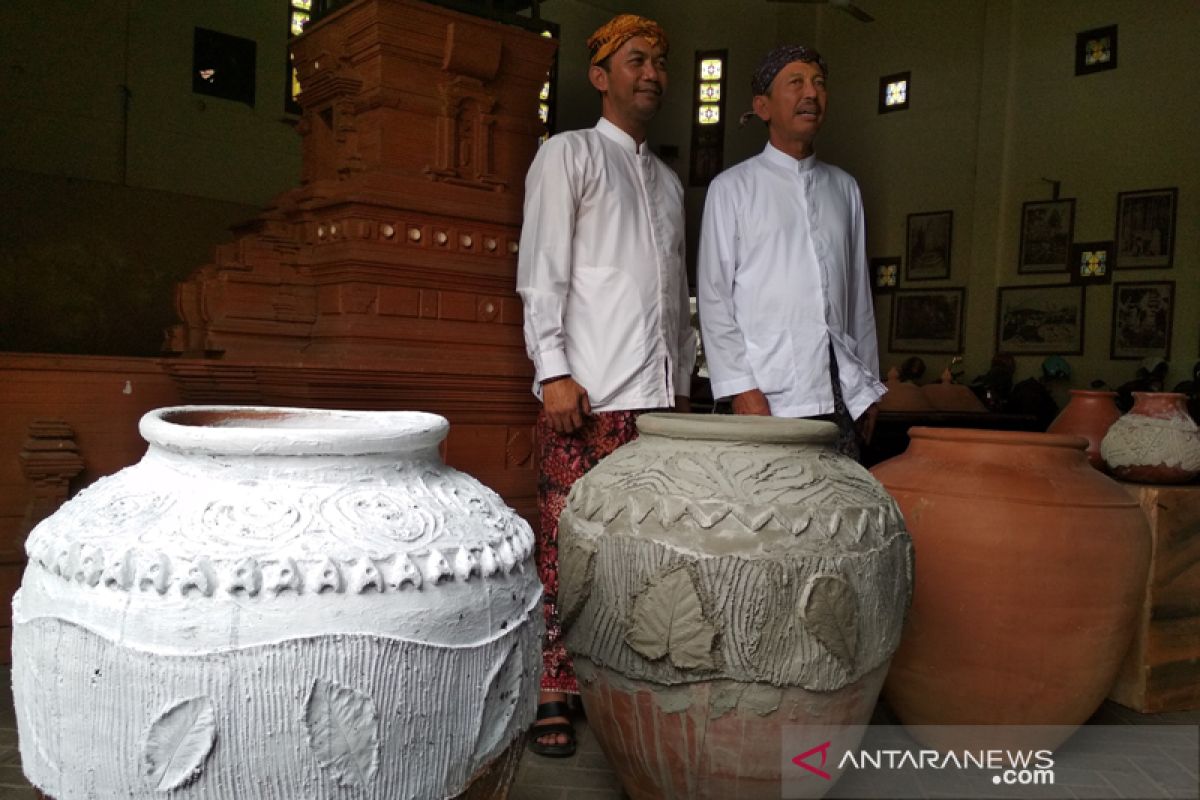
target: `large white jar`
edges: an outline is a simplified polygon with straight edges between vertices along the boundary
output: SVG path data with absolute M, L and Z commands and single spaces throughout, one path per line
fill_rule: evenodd
M 305 798 L 431 798 L 502 795 L 516 765 L 522 732 L 532 721 L 540 672 L 541 588 L 531 561 L 533 537 L 528 525 L 480 482 L 443 464 L 437 449 L 449 426 L 441 416 L 411 412 L 354 412 L 272 408 L 178 407 L 149 412 L 139 426 L 150 447 L 143 461 L 89 487 L 31 532 L 27 545 L 29 564 L 14 602 L 13 680 L 23 768 L 32 783 L 57 800 L 80 798 Z

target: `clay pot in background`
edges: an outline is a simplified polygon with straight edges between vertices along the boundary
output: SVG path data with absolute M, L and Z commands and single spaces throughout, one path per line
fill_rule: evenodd
M 888 392 L 879 400 L 879 411 L 914 411 L 919 412 L 936 410 L 934 406 L 926 396 L 920 387 L 913 383 L 902 381 L 897 377 L 889 376 L 885 383 Z
M 1188 482 L 1200 474 L 1200 435 L 1197 424 L 1188 414 L 1185 394 L 1161 392 L 1133 392 L 1134 405 L 1128 413 L 1112 425 L 1102 443 L 1102 455 L 1114 475 L 1126 480 L 1148 483 L 1175 484 Z
M 986 412 L 987 408 L 967 386 L 955 383 L 944 375 L 941 382 L 928 384 L 920 388 L 923 394 L 933 408 L 939 411 L 956 412 Z
M 910 593 L 911 546 L 895 503 L 865 469 L 832 449 L 837 429 L 830 423 L 753 417 L 646 414 L 638 419 L 640 438 L 614 452 L 575 485 L 560 520 L 560 611 L 590 724 L 629 796 L 635 800 L 778 798 L 786 774 L 781 763 L 782 727 L 803 725 L 817 732 L 842 724 L 864 724 L 869 720 L 904 618 Z M 817 797 L 833 784 L 817 777 L 807 783 Z
M 1081 436 L 1088 440 L 1087 457 L 1094 468 L 1105 470 L 1105 464 L 1100 451 L 1102 441 L 1109 428 L 1120 418 L 1121 414 L 1115 403 L 1116 392 L 1091 390 L 1074 390 L 1070 391 L 1070 400 L 1047 429 L 1047 433 Z
M 898 501 L 914 543 L 916 563 L 913 603 L 899 650 L 894 657 L 885 688 L 887 702 L 905 725 L 1080 725 L 1099 707 L 1114 679 L 1132 635 L 1148 567 L 1150 544 L 1148 526 L 1137 502 L 1119 484 L 1089 466 L 1082 437 L 1046 434 L 914 427 L 904 454 L 874 466 L 872 472 Z M 917 727 L 912 733 L 933 747 L 959 746 L 962 742 L 940 741 L 930 729 Z
M 183 407 L 149 412 L 139 426 L 150 447 L 141 462 L 93 484 L 36 527 L 26 543 L 30 560 L 14 602 L 13 685 L 23 770 L 35 786 L 59 800 L 87 797 L 194 800 L 258 797 L 303 798 L 502 797 L 515 773 L 525 730 L 532 721 L 541 669 L 541 589 L 531 559 L 533 537 L 528 525 L 480 482 L 443 464 L 437 452 L 449 425 L 439 416 L 410 412 L 348 412 L 271 408 Z

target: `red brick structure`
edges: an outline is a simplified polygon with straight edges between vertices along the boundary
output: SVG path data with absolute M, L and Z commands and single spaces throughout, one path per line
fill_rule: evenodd
M 478 477 L 532 520 L 536 477 L 531 438 L 536 403 L 529 391 L 533 371 L 524 353 L 521 304 L 514 288 L 524 177 L 543 129 L 537 114 L 539 92 L 551 65 L 555 42 L 527 31 L 410 0 L 361 0 L 318 21 L 292 43 L 300 81 L 304 167 L 301 186 L 277 197 L 270 208 L 235 231 L 236 240 L 217 249 L 216 258 L 177 288 L 177 306 L 182 322 L 168 333 L 167 350 L 181 357 L 165 362 L 187 402 L 251 403 L 367 409 L 420 409 L 442 414 L 453 423 L 445 452 L 449 463 Z

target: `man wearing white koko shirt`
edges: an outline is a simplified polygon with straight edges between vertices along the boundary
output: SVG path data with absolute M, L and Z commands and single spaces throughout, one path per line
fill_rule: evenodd
M 767 124 L 770 140 L 762 153 L 718 175 L 709 188 L 703 220 L 698 267 L 699 304 L 702 332 L 714 397 L 732 399 L 734 413 L 830 419 L 843 431 L 839 450 L 857 457 L 856 436 L 869 440 L 878 401 L 887 390 L 880 381 L 875 321 L 865 251 L 862 200 L 855 180 L 843 170 L 817 160 L 812 146 L 825 114 L 827 66 L 816 52 L 789 44 L 770 52 L 753 75 L 754 113 Z

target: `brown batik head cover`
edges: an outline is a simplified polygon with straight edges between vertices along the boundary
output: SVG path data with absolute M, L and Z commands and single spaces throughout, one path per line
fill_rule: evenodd
M 645 38 L 652 47 L 660 46 L 665 54 L 669 48 L 667 37 L 660 25 L 654 21 L 640 16 L 629 14 L 623 14 L 615 17 L 595 31 L 587 42 L 591 56 L 590 61 L 591 65 L 596 65 L 615 52 L 629 40 L 639 36 Z

